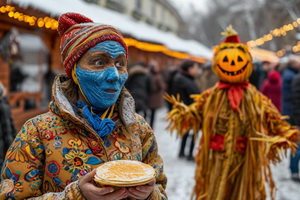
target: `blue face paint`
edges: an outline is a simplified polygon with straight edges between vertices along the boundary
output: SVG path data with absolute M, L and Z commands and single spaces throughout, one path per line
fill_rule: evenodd
M 99 43 L 94 47 L 90 48 L 89 51 L 97 51 L 101 50 L 109 53 L 111 57 L 115 59 L 119 54 L 124 54 L 126 53 L 124 48 L 123 47 L 119 42 L 113 41 L 105 41 L 100 43 Z
M 77 66 L 76 73 L 77 77 L 82 91 L 89 102 L 92 106 L 100 110 L 105 110 L 116 102 L 120 94 L 121 90 L 125 83 L 128 77 L 128 73 L 120 74 L 115 67 L 110 67 L 102 71 L 90 71 L 84 70 Z
M 86 98 L 93 107 L 101 110 L 105 110 L 116 102 L 125 83 L 128 77 L 128 73 L 120 73 L 115 66 L 108 67 L 107 69 L 100 71 L 85 70 L 77 64 L 76 74 L 80 87 Z M 115 59 L 119 54 L 125 54 L 125 50 L 121 44 L 117 42 L 113 41 L 105 41 L 98 44 L 94 47 L 88 50 L 89 52 L 92 51 L 92 52 L 101 50 L 107 52 L 111 57 Z

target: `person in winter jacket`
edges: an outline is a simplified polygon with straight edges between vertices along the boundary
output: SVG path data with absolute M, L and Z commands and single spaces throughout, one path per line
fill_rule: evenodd
M 297 74 L 294 78 L 292 82 L 291 91 L 291 121 L 294 125 L 298 127 L 299 130 L 300 126 L 300 74 Z M 294 154 L 291 155 L 290 162 L 290 167 L 291 177 L 293 181 L 300 183 L 299 172 L 300 151 L 300 146 L 299 148 L 300 143 L 298 141 L 298 147 Z
M 177 96 L 177 94 L 179 94 L 181 99 L 186 105 L 190 105 L 193 101 L 193 100 L 190 96 L 194 94 L 199 94 L 199 90 L 196 84 L 194 79 L 197 73 L 198 69 L 197 63 L 193 61 L 186 60 L 181 64 L 179 72 L 176 74 L 173 80 L 173 89 L 174 87 L 173 95 Z M 183 135 L 181 142 L 180 148 L 179 157 L 185 157 L 185 151 L 187 140 L 189 136 L 189 131 Z M 192 134 L 191 137 L 189 148 L 188 160 L 193 160 L 194 140 L 194 134 Z
M 151 91 L 152 86 L 152 82 L 151 77 L 149 73 L 149 71 L 147 67 L 144 63 L 138 63 L 129 68 L 128 72 L 129 76 L 127 82 L 126 80 L 125 86 L 134 98 L 136 105 L 136 112 L 139 113 L 143 114 L 143 117 L 146 118 L 147 116 L 147 112 L 149 100 L 149 96 Z
M 150 117 L 150 125 L 153 129 L 154 127 L 154 125 L 156 110 L 160 108 L 164 105 L 163 95 L 164 95 L 166 89 L 166 85 L 163 77 L 161 73 L 161 70 L 159 66 L 157 61 L 153 60 L 152 60 L 150 64 L 150 69 L 152 84 L 152 89 L 150 93 L 149 100 Z
M 280 73 L 278 71 L 274 70 L 273 70 L 269 72 L 267 78 L 263 83 L 261 88 L 260 91 L 269 98 L 279 111 L 281 111 L 282 86 Z
M 294 103 L 298 100 L 295 101 L 295 98 L 292 97 L 292 87 L 293 89 L 292 83 L 294 79 L 297 75 L 299 71 L 300 67 L 300 61 L 299 57 L 295 56 L 293 56 L 289 59 L 287 67 L 283 72 L 282 77 L 282 88 L 283 92 L 282 97 L 282 114 L 287 116 L 290 117 L 286 120 L 289 122 L 293 125 L 297 125 L 295 117 L 291 116 L 298 111 L 293 111 L 293 109 L 297 109 L 297 105 Z M 300 153 L 299 143 L 298 142 L 298 147 L 294 154 L 291 154 L 290 159 L 290 169 L 292 181 L 293 180 L 297 182 L 300 182 L 299 173 L 298 175 L 299 169 L 298 165 Z M 294 90 L 296 90 L 295 86 Z M 294 102 L 293 104 L 292 102 L 293 100 Z M 296 93 L 295 91 L 293 92 Z
M 32 118 L 25 123 L 7 153 L 1 174 L 0 193 L 0 199 L 72 199 L 81 200 L 85 199 L 92 200 L 109 199 L 113 200 L 126 199 L 168 199 L 165 192 L 166 182 L 166 177 L 164 173 L 162 160 L 158 153 L 158 148 L 153 131 L 144 119 L 139 115 L 135 113 L 133 98 L 123 86 L 128 76 L 126 64 L 127 64 L 128 49 L 120 32 L 111 26 L 95 23 L 88 18 L 77 13 L 67 13 L 60 16 L 58 32 L 61 37 L 61 50 L 63 65 L 67 74 L 57 75 L 53 87 L 53 99 L 50 104 L 48 112 Z M 111 187 L 97 187 L 93 183 L 96 168 L 102 164 L 114 160 L 136 160 L 153 166 L 156 172 L 155 179 L 144 185 L 115 189 Z
M 175 90 L 173 83 L 174 78 L 177 73 L 178 73 L 178 69 L 177 66 L 171 66 L 169 67 L 164 71 L 165 73 L 166 92 L 168 94 L 174 94 L 174 90 Z M 170 102 L 166 101 L 165 101 L 167 105 L 167 106 L 169 112 L 172 108 L 172 104 Z
M 291 87 L 293 79 L 297 74 L 300 68 L 300 61 L 299 57 L 295 56 L 292 56 L 289 60 L 287 67 L 283 72 L 282 75 L 282 92 L 283 90 L 282 97 L 282 114 L 284 115 L 291 116 Z M 288 120 L 290 122 L 291 122 L 289 118 Z
M 11 114 L 10 106 L 9 103 L 8 99 L 6 95 L 6 91 L 2 83 L 0 81 L 0 169 L 2 168 L 3 160 L 4 162 L 4 157 L 9 147 L 13 141 L 15 136 L 16 136 L 16 131 Z

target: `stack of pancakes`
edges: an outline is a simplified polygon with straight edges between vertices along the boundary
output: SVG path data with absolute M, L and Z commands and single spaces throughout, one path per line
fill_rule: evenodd
M 96 174 L 93 179 L 100 185 L 105 186 L 105 185 L 121 187 L 128 187 L 140 185 L 143 185 L 155 179 L 155 171 L 152 166 L 146 164 L 139 161 L 127 160 L 117 160 L 113 161 L 107 162 L 100 166 L 96 170 Z

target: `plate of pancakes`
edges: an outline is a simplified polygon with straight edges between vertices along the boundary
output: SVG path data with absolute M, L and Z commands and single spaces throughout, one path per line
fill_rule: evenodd
M 100 166 L 96 169 L 96 173 L 94 177 L 94 181 L 98 184 L 102 186 L 110 186 L 125 187 L 129 187 L 147 184 L 147 183 L 152 181 L 155 177 L 155 172 L 154 168 L 150 165 L 143 163 L 139 161 L 129 160 L 117 160 L 113 161 L 107 162 Z

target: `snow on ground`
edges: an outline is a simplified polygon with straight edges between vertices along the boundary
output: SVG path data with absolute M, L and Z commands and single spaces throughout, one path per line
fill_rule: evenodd
M 167 191 L 168 196 L 170 200 L 190 200 L 192 192 L 194 185 L 194 179 L 195 163 L 184 159 L 179 159 L 178 156 L 180 140 L 176 138 L 176 135 L 172 135 L 166 130 L 167 124 L 165 121 L 167 110 L 166 108 L 162 108 L 157 111 L 156 116 L 156 120 L 154 126 L 154 130 L 157 140 L 159 150 L 159 154 L 163 157 L 165 168 L 165 172 L 168 178 Z M 277 185 L 276 200 L 300 200 L 300 184 L 292 181 L 291 182 L 289 168 L 289 159 L 284 157 L 283 161 L 275 166 L 272 165 L 273 174 L 276 185 Z M 269 200 L 270 198 L 266 199 Z
M 281 163 L 277 164 L 276 166 L 272 165 L 272 170 L 274 179 L 277 187 L 276 198 L 278 200 L 299 200 L 300 198 L 300 183 L 296 183 L 294 182 L 290 179 L 289 162 L 289 158 L 284 158 Z
M 156 118 L 154 126 L 154 130 L 157 140 L 159 150 L 159 154 L 163 157 L 165 168 L 165 172 L 168 178 L 167 190 L 168 198 L 171 200 L 187 200 L 191 196 L 194 185 L 194 179 L 195 163 L 192 161 L 188 161 L 185 159 L 179 159 L 178 156 L 180 143 L 180 139 L 177 139 L 175 134 L 171 135 L 168 131 L 165 130 L 167 124 L 165 121 L 167 110 L 164 108 L 157 111 Z

